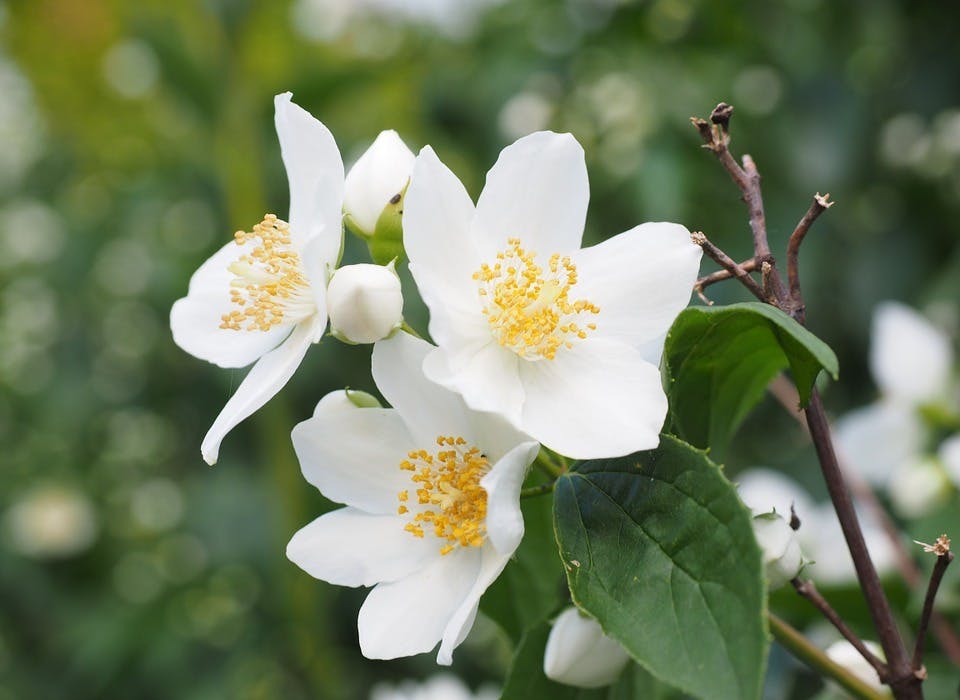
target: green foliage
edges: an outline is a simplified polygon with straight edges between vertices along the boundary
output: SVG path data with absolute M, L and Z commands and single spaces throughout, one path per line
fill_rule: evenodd
M 580 689 L 555 682 L 547 678 L 543 672 L 544 652 L 551 625 L 542 621 L 524 635 L 515 653 L 502 695 L 502 700 L 530 700 L 542 698 L 552 700 L 674 700 L 684 697 L 673 689 L 659 682 L 636 664 L 629 664 L 615 684 L 608 687 L 595 689 Z
M 704 453 L 670 436 L 663 436 L 658 449 L 621 458 L 585 462 L 558 481 L 555 498 L 555 528 L 574 603 L 598 619 L 606 633 L 620 642 L 636 660 L 657 677 L 701 698 L 740 700 L 760 697 L 767 647 L 765 600 L 761 556 L 753 537 L 749 515 L 731 485 Z
M 769 305 L 751 302 L 721 307 L 691 307 L 680 313 L 667 336 L 664 353 L 664 363 L 674 431 L 683 439 L 701 448 L 710 448 L 714 454 L 722 454 L 736 429 L 750 410 L 760 401 L 769 382 L 784 369 L 790 368 L 803 406 L 807 403 L 818 374 L 824 370 L 837 379 L 838 363 L 835 354 L 825 343 L 781 311 Z

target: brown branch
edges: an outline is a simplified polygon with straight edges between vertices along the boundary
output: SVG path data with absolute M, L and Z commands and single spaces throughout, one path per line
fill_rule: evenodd
M 842 455 L 838 455 L 841 467 L 855 500 L 865 507 L 875 522 L 880 526 L 893 550 L 896 568 L 901 577 L 910 589 L 916 590 L 922 583 L 921 571 L 907 549 L 900 531 L 870 485 L 861 474 L 844 462 Z M 795 387 L 782 373 L 772 381 L 768 389 L 790 416 L 794 417 L 806 433 L 810 435 L 804 414 L 799 406 L 799 397 Z M 943 651 L 954 664 L 960 665 L 960 638 L 949 622 L 935 609 L 931 618 L 932 629 Z
M 742 283 L 749 291 L 761 301 L 769 303 L 769 299 L 765 296 L 762 289 L 750 275 L 748 271 L 708 240 L 702 232 L 693 232 L 690 239 L 702 248 L 704 253 L 713 260 L 732 276 Z
M 829 201 L 829 193 L 822 196 L 817 192 L 810 207 L 795 228 L 789 239 L 787 250 L 787 272 L 791 298 L 798 308 L 801 315 L 803 314 L 803 303 L 800 286 L 798 259 L 800 247 L 809 229 L 821 213 L 832 206 L 833 202 Z
M 924 545 L 924 551 L 935 553 L 937 557 L 928 586 L 918 629 L 912 662 L 913 669 L 917 672 L 925 674 L 922 664 L 927 628 L 932 616 L 934 600 L 944 574 L 954 556 L 950 549 L 950 539 L 944 533 L 938 539 L 934 545 Z
M 703 292 L 705 288 L 722 281 L 734 278 L 734 273 L 727 269 L 723 269 L 699 278 L 692 288 L 704 302 L 710 306 L 714 303 L 706 297 Z M 748 272 L 752 272 L 758 268 L 760 262 L 755 258 L 751 258 L 739 263 L 739 267 Z
M 801 579 L 797 577 L 790 581 L 797 593 L 813 604 L 834 626 L 841 634 L 861 655 L 875 670 L 882 680 L 887 677 L 888 670 L 886 664 L 868 649 L 861 639 L 851 630 L 817 589 L 813 581 Z

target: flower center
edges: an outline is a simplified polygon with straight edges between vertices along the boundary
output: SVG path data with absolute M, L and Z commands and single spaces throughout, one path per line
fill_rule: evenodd
M 411 519 L 403 529 L 422 539 L 428 529 L 445 542 L 439 551 L 444 556 L 458 547 L 481 547 L 486 535 L 485 521 L 487 509 L 487 494 L 479 482 L 490 469 L 488 459 L 475 447 L 468 447 L 463 437 L 439 436 L 436 441 L 441 449 L 434 454 L 425 450 L 411 451 L 400 465 L 400 469 L 411 472 L 410 478 L 414 485 L 415 503 L 411 501 L 410 491 L 404 490 L 398 493 L 400 515 L 411 513 Z
M 575 320 L 582 314 L 597 314 L 601 309 L 587 300 L 569 300 L 570 292 L 577 282 L 577 269 L 569 257 L 556 254 L 550 256 L 546 270 L 536 263 L 535 253 L 521 247 L 519 238 L 510 238 L 504 251 L 497 253 L 495 262 L 492 266 L 484 262 L 472 278 L 480 283 L 478 292 L 484 304 L 483 313 L 500 345 L 509 348 L 522 357 L 533 360 L 554 358 L 561 347 L 572 348 L 572 340 L 586 338 L 588 331 L 596 330 L 596 324 L 591 322 L 581 327 Z
M 261 222 L 253 227 L 252 232 L 236 231 L 235 242 L 241 246 L 254 241 L 260 242 L 251 251 L 241 256 L 227 268 L 236 277 L 231 281 L 230 296 L 234 308 L 221 316 L 220 328 L 229 330 L 266 331 L 282 323 L 297 323 L 315 312 L 315 304 L 298 253 L 292 249 L 289 224 L 268 213 Z

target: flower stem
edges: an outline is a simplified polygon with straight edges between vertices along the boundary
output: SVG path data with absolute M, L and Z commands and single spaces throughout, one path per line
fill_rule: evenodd
M 414 329 L 410 326 L 406 320 L 403 320 L 401 323 L 400 329 L 418 339 L 423 339 L 421 335 Z
M 771 631 L 775 639 L 793 655 L 821 675 L 831 679 L 859 700 L 884 700 L 888 696 L 875 689 L 845 668 L 837 664 L 798 631 L 773 613 L 768 613 L 768 619 Z
M 551 481 L 546 483 L 522 489 L 520 492 L 520 498 L 529 498 L 552 493 L 556 481 Z
M 566 465 L 559 464 L 552 459 L 545 448 L 541 448 L 535 461 L 535 465 L 554 480 L 558 478 L 566 472 Z

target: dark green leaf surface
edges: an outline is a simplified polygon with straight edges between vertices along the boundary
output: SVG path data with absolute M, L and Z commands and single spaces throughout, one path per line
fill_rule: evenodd
M 681 438 L 701 448 L 710 447 L 714 454 L 722 454 L 734 432 L 750 410 L 760 401 L 769 382 L 784 369 L 790 368 L 804 406 L 808 401 L 816 378 L 823 369 L 835 378 L 839 375 L 837 357 L 826 344 L 780 310 L 762 303 L 744 303 L 721 307 L 690 307 L 680 314 L 668 334 L 663 355 L 674 430 Z
M 768 644 L 765 620 L 765 597 L 761 557 L 752 534 L 749 513 L 739 500 L 733 487 L 704 453 L 670 436 L 663 436 L 658 449 L 622 458 L 585 462 L 558 481 L 555 498 L 555 529 L 573 600 L 600 622 L 607 634 L 620 641 L 636 660 L 657 677 L 699 697 L 715 700 L 741 700 L 759 697 Z

